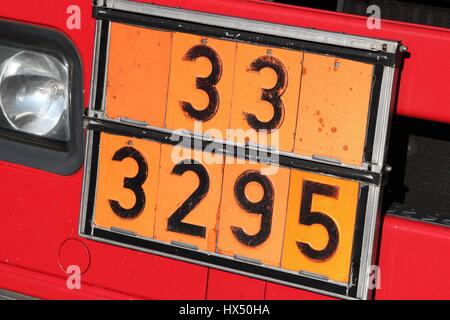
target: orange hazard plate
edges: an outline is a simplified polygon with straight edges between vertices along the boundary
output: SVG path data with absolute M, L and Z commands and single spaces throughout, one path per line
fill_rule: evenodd
M 105 17 L 99 25 L 96 48 L 92 104 L 86 114 L 87 148 L 80 226 L 81 234 L 89 238 L 168 257 L 340 297 L 367 298 L 375 240 L 377 217 L 384 178 L 386 140 L 389 130 L 389 116 L 398 60 L 394 42 L 300 28 L 298 33 L 290 27 L 228 17 L 211 16 L 179 9 L 167 17 L 169 8 L 163 9 L 147 4 L 130 16 L 126 4 L 120 1 L 113 8 L 96 10 L 96 15 Z
M 150 29 L 116 23 L 111 23 L 105 106 L 105 113 L 108 118 L 139 123 L 160 128 L 181 129 L 239 143 L 252 143 L 303 156 L 330 158 L 349 165 L 361 166 L 363 161 L 374 69 L 372 64 L 295 50 L 252 44 L 176 32 Z
M 93 224 L 99 228 L 127 233 L 136 236 L 241 260 L 295 272 L 302 272 L 319 275 L 338 282 L 348 283 L 352 255 L 356 216 L 361 185 L 356 182 L 298 170 L 253 162 L 182 147 L 162 144 L 152 141 L 101 133 L 99 145 L 98 173 Z

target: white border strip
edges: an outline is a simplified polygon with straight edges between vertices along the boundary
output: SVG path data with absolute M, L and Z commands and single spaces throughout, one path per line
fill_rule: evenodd
M 305 28 L 295 27 L 264 22 L 247 20 L 233 17 L 217 15 L 160 6 L 123 0 L 104 0 L 106 8 L 141 14 L 144 14 L 173 19 L 189 22 L 200 22 L 206 25 L 214 26 L 264 34 L 326 44 L 378 52 L 396 53 L 399 46 L 398 42 L 337 33 Z

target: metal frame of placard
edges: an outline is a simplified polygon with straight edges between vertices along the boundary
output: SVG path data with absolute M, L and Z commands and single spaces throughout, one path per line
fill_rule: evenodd
M 91 102 L 85 118 L 87 133 L 86 153 L 79 230 L 81 236 L 95 240 L 190 262 L 337 297 L 365 299 L 369 297 L 371 289 L 369 283 L 376 245 L 382 185 L 385 181 L 385 163 L 388 134 L 402 47 L 399 42 L 368 38 L 222 16 L 120 0 L 103 0 L 94 5 L 94 16 L 97 20 L 91 90 Z M 353 180 L 360 183 L 349 283 L 341 283 L 306 273 L 299 273 L 260 264 L 254 261 L 244 260 L 204 251 L 178 243 L 169 244 L 153 239 L 144 238 L 123 230 L 107 230 L 95 226 L 93 222 L 96 193 L 100 132 L 104 132 L 155 141 L 174 145 L 173 131 L 154 127 L 138 122 L 131 123 L 109 118 L 105 115 L 105 94 L 109 44 L 109 31 L 111 21 L 145 27 L 218 37 L 234 41 L 241 41 L 331 55 L 374 64 L 374 76 L 366 138 L 365 160 L 361 166 L 354 166 L 272 150 L 264 150 L 263 154 L 277 153 L 279 160 L 276 165 Z M 176 134 L 199 140 L 202 149 L 212 143 L 217 144 L 216 150 L 222 150 L 225 155 L 229 141 L 214 140 L 186 132 L 177 132 Z M 250 146 L 232 145 L 236 148 L 242 148 L 246 157 L 255 161 L 268 163 L 264 157 L 251 158 Z

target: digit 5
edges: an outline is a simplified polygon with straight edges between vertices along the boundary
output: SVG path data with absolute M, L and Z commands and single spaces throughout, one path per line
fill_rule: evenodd
M 323 261 L 329 259 L 335 252 L 339 243 L 339 231 L 337 226 L 333 219 L 321 212 L 315 212 L 311 211 L 312 202 L 313 198 L 313 194 L 316 194 L 338 199 L 339 193 L 339 189 L 338 187 L 311 181 L 305 180 L 303 184 L 303 188 L 300 212 L 299 223 L 308 226 L 319 224 L 323 226 L 327 231 L 329 237 L 328 242 L 325 248 L 321 250 L 316 250 L 306 243 L 297 241 L 297 245 L 302 253 L 311 259 L 319 261 Z

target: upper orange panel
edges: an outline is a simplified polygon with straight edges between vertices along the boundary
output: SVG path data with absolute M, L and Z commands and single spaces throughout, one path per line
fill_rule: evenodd
M 230 127 L 235 130 L 242 129 L 246 132 L 246 139 L 252 143 L 275 147 L 281 150 L 289 152 L 293 151 L 297 115 L 303 53 L 298 51 L 266 47 L 239 43 L 237 47 L 235 76 Z
M 324 55 L 205 37 L 179 32 L 168 32 L 112 23 L 111 29 L 106 98 L 106 115 L 112 118 L 124 117 L 145 122 L 156 127 L 194 131 L 238 143 L 248 142 L 306 156 L 315 156 L 335 159 L 345 164 L 360 166 L 363 160 L 366 139 L 373 74 L 373 65 Z
M 111 24 L 106 97 L 106 115 L 112 118 L 126 117 L 135 120 L 144 121 L 153 126 L 163 127 L 165 118 L 170 62 L 171 43 L 172 33 L 115 23 Z
M 337 159 L 344 163 L 356 165 L 361 165 L 364 152 L 368 114 L 371 92 L 373 69 L 373 65 L 349 60 L 315 54 L 304 53 L 303 73 L 294 152 L 299 154 L 311 156 L 315 155 Z
M 222 138 L 229 122 L 231 104 L 235 57 L 236 43 L 175 32 L 173 36 L 172 55 L 168 100 L 166 126 L 171 129 L 187 129 L 191 131 L 204 132 L 209 129 L 219 130 L 218 135 L 210 130 L 210 136 Z M 194 126 L 196 121 L 198 126 Z

